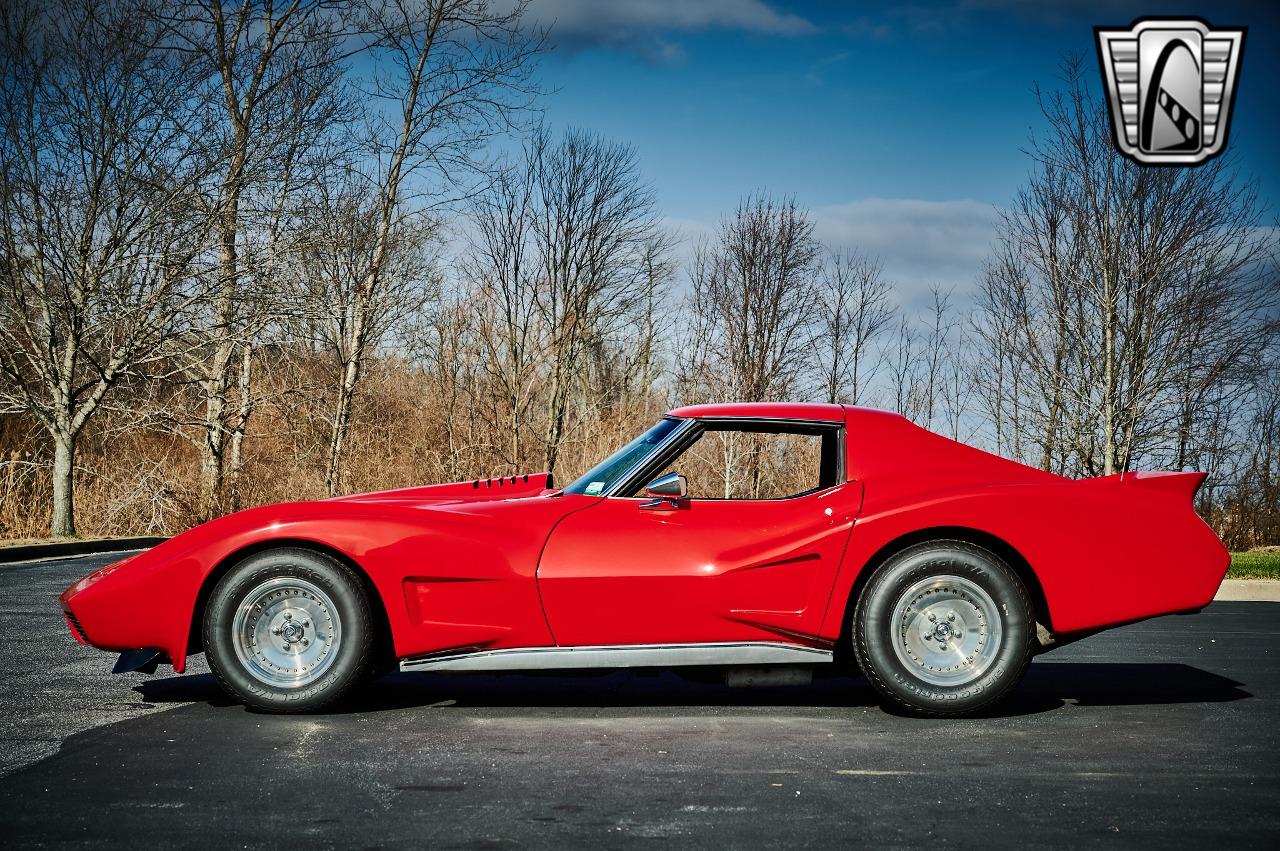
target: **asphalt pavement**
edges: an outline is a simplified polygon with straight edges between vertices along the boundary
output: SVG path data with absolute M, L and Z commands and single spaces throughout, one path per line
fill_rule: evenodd
M 1280 603 L 1218 602 L 1196 616 L 1163 618 L 1097 635 L 1036 660 L 1014 698 L 986 718 L 923 721 L 886 713 L 861 677 L 818 678 L 812 686 L 736 688 L 670 672 L 484 676 L 396 674 L 374 682 L 334 713 L 307 717 L 260 716 L 227 701 L 197 658 L 187 675 L 110 675 L 113 657 L 74 643 L 53 600 L 65 585 L 120 554 L 0 567 L 0 847 L 502 848 L 625 847 L 660 843 L 674 847 L 1024 847 L 1280 848 Z

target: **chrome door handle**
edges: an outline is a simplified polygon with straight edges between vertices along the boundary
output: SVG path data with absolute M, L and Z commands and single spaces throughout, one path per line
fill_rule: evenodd
M 643 502 L 638 506 L 641 511 L 667 511 L 678 510 L 684 506 L 684 502 L 679 499 L 658 498 L 645 502 Z

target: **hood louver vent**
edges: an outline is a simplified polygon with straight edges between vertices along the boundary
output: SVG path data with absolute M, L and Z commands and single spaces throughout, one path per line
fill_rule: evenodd
M 473 489 L 479 489 L 482 485 L 485 487 L 503 487 L 520 483 L 528 484 L 530 476 L 527 473 L 521 476 L 500 477 L 496 479 L 491 478 L 482 480 L 478 479 L 473 482 Z

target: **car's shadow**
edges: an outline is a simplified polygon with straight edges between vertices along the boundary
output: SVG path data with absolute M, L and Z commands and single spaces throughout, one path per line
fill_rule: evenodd
M 634 707 L 861 707 L 878 705 L 877 695 L 861 676 L 817 676 L 809 686 L 728 687 L 712 672 L 619 670 L 538 674 L 454 675 L 393 673 L 371 681 L 355 695 L 326 711 L 331 714 L 367 713 L 421 707 L 629 708 Z M 1225 702 L 1251 697 L 1240 682 L 1184 664 L 1057 662 L 1032 665 L 1016 692 L 985 715 L 989 717 L 1008 717 L 1053 711 L 1069 704 L 1081 706 L 1127 706 Z M 211 674 L 154 678 L 134 687 L 148 703 L 194 702 L 222 708 L 236 705 L 218 686 Z

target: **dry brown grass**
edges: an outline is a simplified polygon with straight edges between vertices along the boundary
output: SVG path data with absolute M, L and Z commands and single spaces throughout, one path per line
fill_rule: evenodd
M 545 470 L 543 427 L 535 404 L 513 453 L 510 429 L 499 421 L 500 403 L 486 397 L 473 378 L 467 386 L 443 386 L 439 378 L 395 360 L 373 361 L 355 402 L 342 493 L 349 493 Z M 199 522 L 199 460 L 195 445 L 183 435 L 128 425 L 108 412 L 93 422 L 80 441 L 75 479 L 77 534 L 83 538 L 175 534 Z M 331 397 L 325 363 L 316 360 L 280 364 L 262 378 L 264 399 L 252 417 L 244 445 L 243 467 L 236 486 L 226 499 L 225 510 L 325 497 L 325 453 Z M 16 415 L 0 415 L 0 543 L 47 540 L 51 495 L 48 441 L 35 421 Z M 654 422 L 670 404 L 655 393 L 614 394 L 613 402 L 572 411 L 555 472 L 558 483 L 567 483 Z M 810 474 L 816 461 L 816 448 L 796 446 L 762 456 L 761 495 L 794 493 L 809 486 L 798 481 Z M 695 493 L 724 495 L 723 446 L 715 439 L 705 439 L 680 464 Z M 1235 512 L 1216 510 L 1206 516 L 1233 549 L 1248 550 L 1257 539 L 1233 533 Z M 743 457 L 740 453 L 731 492 L 741 498 L 747 482 Z M 1254 551 L 1274 554 L 1280 547 L 1266 545 Z M 608 396 L 593 388 L 581 398 Z M 199 418 L 194 405 L 186 414 Z
M 423 374 L 392 360 L 373 363 L 356 399 L 342 492 L 348 493 L 544 470 L 540 423 L 532 420 L 522 436 L 525 462 L 521 469 L 504 457 L 511 437 L 481 417 L 473 399 L 451 406 L 443 405 L 438 388 Z M 94 422 L 79 442 L 75 486 L 77 535 L 87 537 L 175 534 L 199 522 L 199 459 L 195 444 L 183 436 L 145 428 L 129 428 L 106 414 Z M 325 497 L 325 457 L 330 399 L 324 388 L 323 364 L 305 364 L 268 376 L 263 401 L 252 417 L 244 444 L 243 467 L 225 510 Z M 46 435 L 34 422 L 18 416 L 0 416 L 0 541 L 46 539 L 51 493 Z M 664 400 L 646 397 L 612 408 L 576 412 L 567 431 L 555 473 L 559 483 L 569 481 L 657 419 L 666 406 Z

